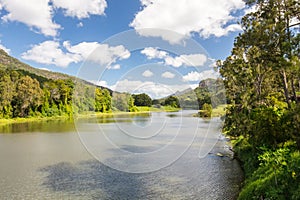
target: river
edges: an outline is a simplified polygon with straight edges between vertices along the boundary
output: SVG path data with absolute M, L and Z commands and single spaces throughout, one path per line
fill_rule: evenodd
M 77 120 L 74 122 L 57 120 L 15 124 L 0 127 L 0 199 L 119 199 L 236 199 L 243 178 L 243 174 L 237 161 L 231 158 L 232 154 L 228 148 L 226 139 L 219 134 L 219 119 L 203 119 L 192 117 L 192 111 L 184 111 L 176 113 L 155 113 L 135 115 L 123 115 L 116 117 L 101 117 Z

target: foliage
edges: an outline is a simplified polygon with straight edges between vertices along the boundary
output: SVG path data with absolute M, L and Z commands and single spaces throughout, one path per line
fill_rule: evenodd
M 152 100 L 150 96 L 144 93 L 140 94 L 133 94 L 132 96 L 134 100 L 134 105 L 137 106 L 151 106 L 152 104 Z
M 111 104 L 111 96 L 108 90 L 93 86 L 79 83 L 74 92 L 75 83 L 70 79 L 64 79 L 53 80 L 44 78 L 34 79 L 38 76 L 28 76 L 32 74 L 21 71 L 6 69 L 0 69 L 0 118 L 33 117 L 37 117 L 68 116 L 72 116 L 75 109 L 78 112 L 90 111 L 103 112 L 110 112 L 112 107 Z
M 175 96 L 170 96 L 166 98 L 163 104 L 165 106 L 170 106 L 176 108 L 180 108 L 180 104 L 179 99 Z
M 202 108 L 199 112 L 199 116 L 202 117 L 211 117 L 212 113 L 212 106 L 209 104 L 205 103 L 202 107 Z
M 131 94 L 125 93 L 119 93 L 115 92 L 112 97 L 112 106 L 114 111 L 119 111 L 132 112 L 136 112 L 137 110 L 137 109 L 134 104 L 134 99 Z
M 300 82 L 300 67 L 299 30 L 295 29 L 299 24 L 292 24 L 292 19 L 299 19 L 300 7 L 299 1 L 293 0 L 246 0 L 248 7 L 255 6 L 255 11 L 246 14 L 241 21 L 243 32 L 236 38 L 231 56 L 227 57 L 225 61 L 218 61 L 220 73 L 224 78 L 224 84 L 226 88 L 227 101 L 232 105 L 227 109 L 227 116 L 224 126 L 224 132 L 236 139 L 235 150 L 243 165 L 246 175 L 245 185 L 238 199 L 298 199 L 300 178 L 298 177 L 299 169 L 300 131 L 300 106 L 299 102 Z
M 111 109 L 111 97 L 108 90 L 107 89 L 103 89 L 97 88 L 95 90 L 95 111 L 98 112 L 109 112 Z
M 205 103 L 210 104 L 214 107 L 213 108 L 217 107 L 218 105 L 222 105 L 226 104 L 225 90 L 223 82 L 223 80 L 219 78 L 218 79 L 214 79 L 208 78 L 209 79 L 202 80 L 199 82 L 199 86 L 194 89 L 190 89 L 180 92 L 175 93 L 176 96 L 179 100 L 181 108 L 186 109 L 194 109 L 198 110 L 202 108 L 202 107 Z M 153 104 L 157 104 L 156 100 Z

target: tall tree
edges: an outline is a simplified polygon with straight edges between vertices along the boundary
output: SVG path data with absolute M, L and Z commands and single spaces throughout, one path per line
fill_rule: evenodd
M 294 29 L 297 24 L 291 24 L 292 19 L 299 18 L 300 9 L 299 2 L 295 0 L 247 0 L 247 5 L 256 7 L 256 11 L 250 13 L 243 17 L 241 24 L 244 32 L 238 36 L 235 41 L 231 56 L 227 58 L 225 62 L 219 64 L 221 73 L 225 78 L 225 82 L 229 96 L 234 102 L 239 104 L 243 102 L 242 106 L 251 107 L 266 103 L 267 97 L 275 93 L 281 93 L 290 107 L 291 103 L 291 94 L 296 95 L 296 91 L 292 92 L 292 88 L 296 88 L 294 82 L 295 76 L 291 71 L 299 60 L 299 51 L 294 48 L 298 45 L 292 45 L 299 40 L 299 33 Z
M 137 106 L 151 106 L 152 104 L 152 100 L 150 96 L 144 93 L 140 94 L 135 94 L 131 96 L 134 98 L 134 105 Z
M 11 117 L 12 115 L 12 105 L 11 105 L 13 98 L 15 94 L 15 85 L 11 78 L 8 74 L 3 71 L 1 71 L 0 80 L 0 115 L 2 115 L 2 117 Z
M 31 110 L 35 111 L 38 106 L 42 104 L 43 95 L 43 91 L 40 87 L 39 83 L 36 79 L 32 79 L 32 78 L 28 76 L 24 76 L 17 81 L 17 83 L 16 87 L 17 93 L 15 97 L 16 107 L 16 112 L 17 116 L 21 117 L 25 117 L 29 115 L 30 110 Z

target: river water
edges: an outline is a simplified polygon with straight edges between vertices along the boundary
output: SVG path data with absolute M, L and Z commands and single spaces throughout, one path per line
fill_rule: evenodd
M 65 121 L 48 121 L 0 126 L 0 199 L 138 199 L 236 199 L 243 178 L 241 169 L 237 161 L 231 158 L 231 153 L 228 148 L 226 139 L 219 134 L 219 119 L 201 119 L 192 117 L 192 110 L 175 113 L 157 113 L 134 115 L 123 115 L 115 117 L 105 117 L 76 120 L 75 122 Z

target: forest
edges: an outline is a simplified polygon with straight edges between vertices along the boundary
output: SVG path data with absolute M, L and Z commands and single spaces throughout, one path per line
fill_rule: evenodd
M 0 68 L 0 119 L 22 118 L 35 117 L 41 118 L 46 117 L 53 117 L 60 116 L 71 117 L 76 113 L 82 114 L 94 112 L 98 113 L 123 112 L 138 112 L 140 107 L 151 107 L 154 102 L 148 94 L 131 94 L 114 92 L 108 89 L 80 81 L 70 78 L 60 79 L 50 79 L 31 73 L 26 70 L 19 70 L 8 68 Z M 178 97 L 172 95 L 160 101 L 159 106 L 170 106 L 169 110 L 176 110 L 180 108 Z
M 250 12 L 243 17 L 240 23 L 243 30 L 235 40 L 231 55 L 225 61 L 218 61 L 219 70 L 224 79 L 228 104 L 227 115 L 224 126 L 224 132 L 232 138 L 237 159 L 241 161 L 245 174 L 245 181 L 238 199 L 300 199 L 300 59 L 300 2 L 295 0 L 247 0 L 246 2 L 249 7 L 253 8 L 253 12 Z

